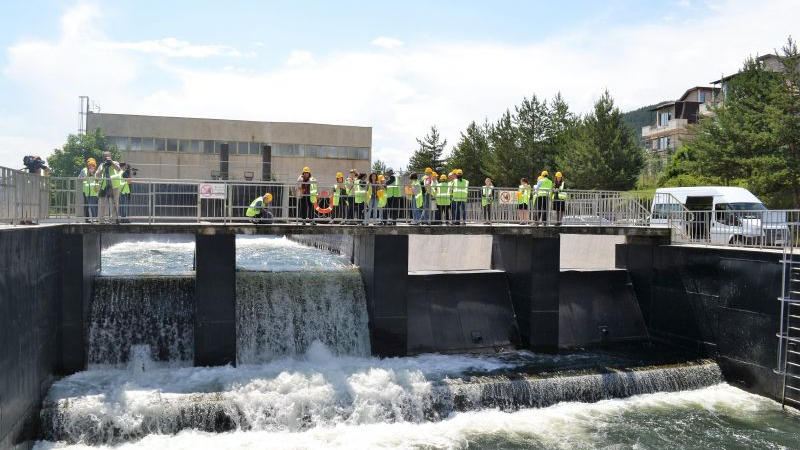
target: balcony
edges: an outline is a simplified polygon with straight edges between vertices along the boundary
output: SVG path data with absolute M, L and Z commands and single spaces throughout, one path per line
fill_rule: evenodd
M 666 125 L 654 125 L 642 127 L 642 138 L 649 138 L 675 134 L 676 130 L 685 130 L 688 125 L 688 119 L 670 119 Z

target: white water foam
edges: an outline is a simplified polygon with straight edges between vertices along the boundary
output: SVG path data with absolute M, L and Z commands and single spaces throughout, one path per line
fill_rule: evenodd
M 124 275 L 188 275 L 193 273 L 194 267 L 195 242 L 168 242 L 156 240 L 145 240 L 143 241 L 125 241 L 108 247 L 102 250 L 101 257 L 101 274 L 109 276 Z
M 325 251 L 306 246 L 285 237 L 265 237 L 237 236 L 236 240 L 237 254 L 236 259 L 238 268 L 247 270 L 258 271 L 335 271 L 352 269 L 353 265 L 344 257 Z
M 800 433 L 796 420 L 782 413 L 777 403 L 723 384 L 702 389 L 672 393 L 657 393 L 590 404 L 571 402 L 540 409 L 530 409 L 509 413 L 491 410 L 453 414 L 445 421 L 420 423 L 376 423 L 365 425 L 340 423 L 299 432 L 277 431 L 261 431 L 218 433 L 184 431 L 176 435 L 150 435 L 139 441 L 124 443 L 115 447 L 43 442 L 36 443 L 36 450 L 63 449 L 175 450 L 218 449 L 349 449 L 435 449 L 439 450 L 516 448 L 559 449 L 625 449 L 796 448 Z

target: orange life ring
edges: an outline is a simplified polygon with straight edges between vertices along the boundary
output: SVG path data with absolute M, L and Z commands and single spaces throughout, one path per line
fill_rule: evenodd
M 317 202 L 313 202 L 313 206 L 316 212 L 322 214 L 330 214 L 333 210 L 334 207 L 333 202 L 333 195 L 332 191 L 330 194 L 326 191 L 321 191 L 318 197 L 328 197 L 329 201 L 328 206 L 324 208 L 319 207 Z

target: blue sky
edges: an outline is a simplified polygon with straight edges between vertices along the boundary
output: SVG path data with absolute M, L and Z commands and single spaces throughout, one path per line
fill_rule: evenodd
M 507 108 L 534 94 L 549 98 L 560 90 L 574 111 L 582 114 L 607 87 L 624 111 L 675 97 L 691 86 L 701 85 L 737 69 L 747 55 L 770 52 L 799 30 L 795 1 L 683 0 L 655 2 L 650 1 L 614 0 L 610 1 L 415 1 L 393 2 L 357 1 L 256 2 L 182 1 L 51 1 L 3 2 L 0 13 L 0 166 L 19 167 L 24 153 L 47 154 L 77 128 L 78 95 L 89 95 L 107 112 L 279 121 L 319 122 L 373 126 L 374 155 L 394 165 L 404 165 L 418 138 L 436 123 L 452 145 L 470 121 L 494 120 Z

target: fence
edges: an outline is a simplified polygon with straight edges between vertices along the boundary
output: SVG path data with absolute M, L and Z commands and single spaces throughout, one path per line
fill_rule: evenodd
M 112 203 L 107 201 L 105 217 L 146 223 L 163 222 L 207 222 L 226 223 L 251 221 L 245 214 L 252 200 L 266 193 L 273 194 L 268 210 L 273 222 L 365 224 L 383 223 L 425 225 L 454 224 L 601 226 L 647 226 L 671 229 L 673 244 L 720 245 L 765 248 L 781 248 L 791 242 L 789 227 L 800 222 L 800 210 L 736 210 L 692 211 L 668 193 L 652 196 L 612 191 L 563 191 L 564 199 L 553 199 L 549 192 L 531 192 L 530 201 L 524 202 L 518 189 L 497 187 L 487 199 L 483 187 L 469 187 L 465 201 L 458 203 L 443 195 L 454 188 L 429 189 L 418 186 L 399 186 L 400 197 L 382 198 L 388 191 L 378 186 L 364 186 L 365 191 L 380 193 L 359 201 L 353 192 L 338 198 L 338 205 L 334 206 L 334 185 L 316 184 L 317 201 L 313 203 L 306 187 L 293 183 L 230 181 L 130 179 L 131 194 L 120 197 L 118 206 L 111 211 Z M 6 223 L 44 220 L 69 223 L 98 220 L 99 206 L 83 194 L 84 181 L 77 178 L 42 177 L 0 167 L 0 220 Z M 421 192 L 421 206 L 417 207 L 416 194 Z

